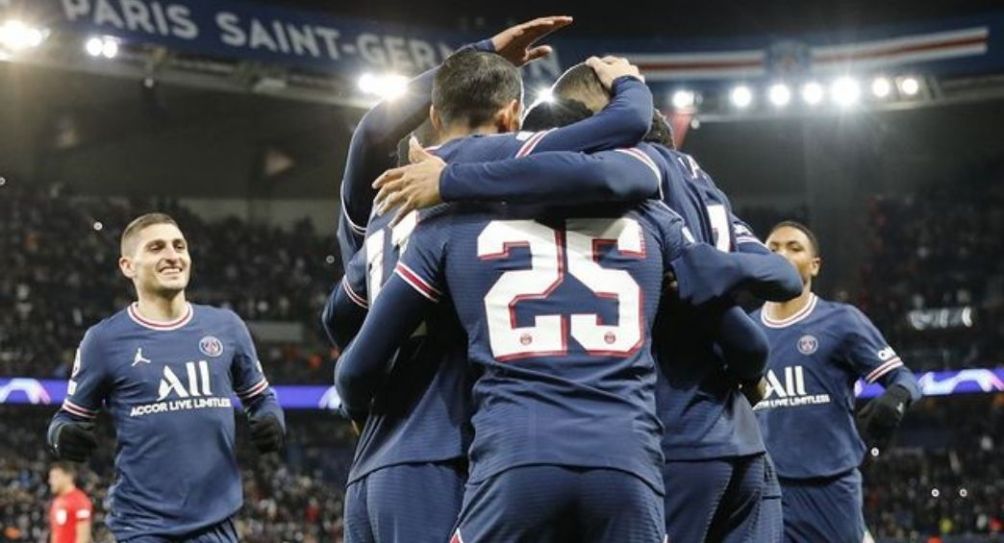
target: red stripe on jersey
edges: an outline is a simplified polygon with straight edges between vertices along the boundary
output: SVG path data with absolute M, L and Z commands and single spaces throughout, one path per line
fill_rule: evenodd
M 352 302 L 361 307 L 368 310 L 368 303 L 366 299 L 354 292 L 349 283 L 347 277 L 343 277 L 342 285 L 346 293 Z
M 422 295 L 432 301 L 438 302 L 441 292 L 436 289 L 407 266 L 403 263 L 399 263 L 395 269 L 395 273 L 415 289 Z

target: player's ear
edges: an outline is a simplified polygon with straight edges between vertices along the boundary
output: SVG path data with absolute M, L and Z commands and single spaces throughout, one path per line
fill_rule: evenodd
M 810 273 L 813 278 L 817 277 L 819 273 L 821 266 L 821 257 L 813 257 L 810 268 Z
M 126 256 L 121 256 L 118 263 L 120 268 L 121 273 L 127 278 L 131 279 L 135 277 L 136 273 L 134 264 L 131 258 Z
M 519 131 L 521 125 L 522 109 L 522 102 L 515 99 L 511 101 L 496 114 L 496 121 L 497 129 L 502 133 Z
M 442 119 L 434 105 L 430 105 L 429 110 L 429 118 L 434 130 L 438 134 L 443 132 L 443 124 Z

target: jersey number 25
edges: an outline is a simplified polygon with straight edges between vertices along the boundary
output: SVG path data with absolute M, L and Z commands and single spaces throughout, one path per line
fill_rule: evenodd
M 478 235 L 478 255 L 482 260 L 509 259 L 510 248 L 523 246 L 529 249 L 531 262 L 529 269 L 505 271 L 484 297 L 491 350 L 497 360 L 567 354 L 569 334 L 592 355 L 628 356 L 643 344 L 640 286 L 627 271 L 602 268 L 598 263 L 598 247 L 610 244 L 625 257 L 644 258 L 645 252 L 643 233 L 638 222 L 632 219 L 614 219 L 569 219 L 563 232 L 530 220 L 493 221 Z M 617 325 L 602 324 L 596 313 L 551 314 L 538 315 L 531 326 L 516 326 L 516 305 L 523 300 L 546 299 L 562 282 L 567 271 L 598 297 L 617 300 L 618 310 Z

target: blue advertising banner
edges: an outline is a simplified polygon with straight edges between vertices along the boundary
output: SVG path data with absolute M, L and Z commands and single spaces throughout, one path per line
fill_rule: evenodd
M 961 394 L 1004 392 L 1004 369 L 969 369 L 958 371 L 926 372 L 915 374 L 925 396 L 945 396 Z M 0 378 L 0 404 L 59 405 L 66 396 L 67 381 L 63 380 L 54 380 L 17 377 L 13 378 Z M 274 387 L 281 406 L 286 409 L 336 409 L 340 404 L 340 399 L 333 386 L 281 385 Z M 865 385 L 863 381 L 856 383 L 855 391 L 859 398 L 872 398 L 882 393 L 882 387 L 876 384 Z
M 225 0 L 20 0 L 15 9 L 30 13 L 34 22 L 87 34 L 111 35 L 123 40 L 159 44 L 175 50 L 225 58 L 251 60 L 356 75 L 360 72 L 378 70 L 414 74 L 434 66 L 460 45 L 488 36 L 424 27 L 405 26 L 372 20 L 338 17 L 247 1 Z M 620 54 L 639 64 L 650 82 L 706 82 L 835 75 L 845 73 L 864 74 L 921 70 L 934 75 L 992 73 L 1004 71 L 1004 13 L 991 13 L 981 16 L 943 19 L 823 33 L 788 36 L 768 35 L 707 39 L 620 38 L 578 39 L 559 34 L 547 41 L 555 46 L 556 54 L 530 65 L 525 74 L 531 81 L 552 81 L 567 67 L 591 55 Z

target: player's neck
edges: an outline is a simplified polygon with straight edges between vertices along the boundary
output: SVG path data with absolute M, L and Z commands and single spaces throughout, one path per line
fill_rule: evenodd
M 140 295 L 138 301 L 138 311 L 141 316 L 152 321 L 173 321 L 177 320 L 183 316 L 187 310 L 187 302 L 183 290 L 175 295 L 169 297 L 153 295 Z
M 445 143 L 455 139 L 463 138 L 475 135 L 491 135 L 499 133 L 497 126 L 491 124 L 487 124 L 473 129 L 463 126 L 452 127 L 445 130 L 440 141 Z
M 75 485 L 70 485 L 66 487 L 59 493 L 59 497 L 65 496 L 67 495 L 73 491 L 77 488 Z
M 811 288 L 811 284 L 807 284 L 800 295 L 792 299 L 785 302 L 767 302 L 764 306 L 763 310 L 769 319 L 776 321 L 784 320 L 796 314 L 809 304 L 813 296 Z

